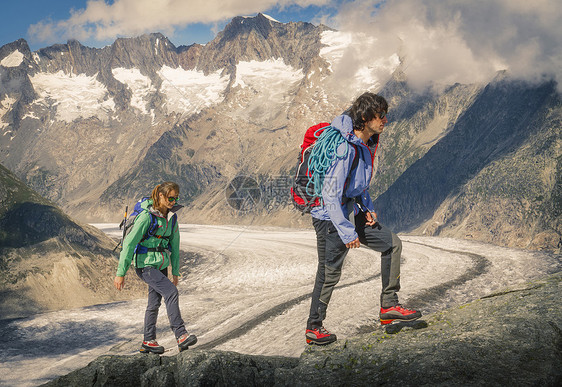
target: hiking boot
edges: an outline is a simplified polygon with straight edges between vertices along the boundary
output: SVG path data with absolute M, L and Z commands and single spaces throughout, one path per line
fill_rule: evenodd
M 395 320 L 408 321 L 416 320 L 421 317 L 421 312 L 414 310 L 409 310 L 404 308 L 400 304 L 387 308 L 380 308 L 380 319 L 381 325 L 389 324 Z
M 328 332 L 323 326 L 319 328 L 311 329 L 307 329 L 305 335 L 307 344 L 326 345 L 335 342 L 337 339 L 336 335 Z
M 148 341 L 143 341 L 140 350 L 141 353 L 150 353 L 161 354 L 165 352 L 164 347 L 159 345 L 156 340 L 152 340 Z
M 180 352 L 189 348 L 189 346 L 193 345 L 197 343 L 197 337 L 194 335 L 190 335 L 186 333 L 187 334 L 184 334 L 178 338 L 177 339 L 178 347 Z

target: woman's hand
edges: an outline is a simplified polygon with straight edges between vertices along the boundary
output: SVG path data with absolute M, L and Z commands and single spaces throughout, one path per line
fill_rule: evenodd
M 172 278 L 172 283 L 175 284 L 173 285 L 177 287 L 178 282 L 179 280 L 179 276 L 173 275 Z
M 114 285 L 117 290 L 120 290 L 124 288 L 125 287 L 124 278 L 125 277 L 122 277 L 116 276 L 114 280 Z

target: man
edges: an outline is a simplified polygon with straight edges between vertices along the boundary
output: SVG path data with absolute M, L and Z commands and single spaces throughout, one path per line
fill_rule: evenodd
M 336 157 L 326 173 L 322 190 L 322 204 L 312 209 L 311 214 L 317 237 L 318 265 L 305 337 L 308 344 L 324 345 L 336 341 L 336 335 L 328 332 L 323 326 L 327 308 L 333 289 L 340 279 L 342 266 L 349 249 L 360 247 L 361 243 L 376 251 L 381 253 L 381 273 L 382 285 L 380 317 L 381 324 L 388 324 L 395 320 L 414 320 L 422 316 L 418 311 L 405 309 L 399 304 L 396 292 L 400 289 L 400 260 L 402 245 L 397 235 L 378 222 L 368 190 L 373 168 L 374 157 L 379 137 L 387 121 L 388 104 L 384 98 L 372 93 L 364 93 L 353 104 L 351 108 L 342 115 L 335 118 L 330 126 L 339 131 L 345 140 L 338 146 L 336 154 L 346 156 Z M 354 162 L 358 166 L 351 168 L 356 155 L 359 160 Z

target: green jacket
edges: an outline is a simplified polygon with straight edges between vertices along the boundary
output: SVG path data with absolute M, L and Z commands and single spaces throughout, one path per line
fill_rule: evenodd
M 176 214 L 169 210 L 167 219 L 160 212 L 152 208 L 152 200 L 146 200 L 140 205 L 144 210 L 136 217 L 131 230 L 123 242 L 123 247 L 120 255 L 118 267 L 116 276 L 124 277 L 132 262 L 133 261 L 136 268 L 152 267 L 162 270 L 171 264 L 172 268 L 172 275 L 179 276 L 179 226 L 177 220 L 173 231 L 171 218 Z M 159 246 L 167 248 L 169 243 L 172 251 L 166 250 L 162 252 L 154 252 L 150 251 L 145 254 L 134 254 L 135 247 L 146 233 L 150 224 L 150 216 L 149 211 L 156 216 L 158 226 L 155 235 L 167 237 L 171 235 L 170 239 L 160 239 L 156 237 L 150 237 L 142 242 L 141 245 L 150 248 L 155 248 Z

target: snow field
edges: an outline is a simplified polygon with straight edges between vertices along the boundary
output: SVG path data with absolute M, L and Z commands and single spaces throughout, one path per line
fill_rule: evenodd
M 0 65 L 6 67 L 17 67 L 22 63 L 25 55 L 18 50 L 15 50 L 0 61 Z
M 305 349 L 304 333 L 317 262 L 314 230 L 226 226 L 206 226 L 180 224 L 181 249 L 189 255 L 181 270 L 183 274 L 178 285 L 182 315 L 188 330 L 198 336 L 199 342 L 194 348 L 228 350 L 251 354 L 297 356 Z M 0 322 L 0 334 L 3 338 L 3 350 L 0 354 L 0 385 L 34 386 L 86 365 L 98 356 L 109 353 L 135 354 L 142 339 L 142 325 L 146 301 L 144 293 L 136 300 L 36 315 L 24 319 Z M 468 302 L 497 290 L 561 270 L 561 259 L 544 253 L 502 248 L 477 242 L 404 235 L 400 298 L 404 306 L 418 308 L 408 302 L 421 295 L 426 303 L 420 309 L 425 314 Z M 380 289 L 380 254 L 363 247 L 349 252 L 338 287 L 334 290 L 325 322 L 327 329 L 337 334 L 340 340 L 355 335 L 360 329 L 377 329 Z M 158 342 L 171 350 L 165 356 L 177 355 L 175 339 L 169 328 L 165 308 L 161 306 L 158 325 Z M 98 225 L 98 228 L 113 236 L 120 236 L 121 232 L 114 224 Z M 474 271 L 479 261 L 486 270 Z
M 115 109 L 114 99 L 108 96 L 108 92 L 106 87 L 96 79 L 97 75 L 89 76 L 82 74 L 77 75 L 64 73 L 62 70 L 55 73 L 45 73 L 41 72 L 36 74 L 30 78 L 34 88 L 40 97 L 34 102 L 44 105 L 48 107 L 55 106 L 57 110 L 56 118 L 60 120 L 70 122 L 78 118 L 98 117 L 101 121 L 108 118 L 111 110 L 112 113 Z
M 284 63 L 283 59 L 278 59 L 261 61 L 245 61 L 239 62 L 236 68 L 236 78 L 233 87 L 239 86 L 243 88 L 249 87 L 258 94 L 265 96 L 272 102 L 277 103 L 282 103 L 285 97 L 293 86 L 302 79 L 304 75 L 301 69 L 295 69 L 291 66 Z
M 206 76 L 202 71 L 192 70 L 185 70 L 182 68 L 172 68 L 164 65 L 158 72 L 163 81 L 160 90 L 166 97 L 166 108 L 168 113 L 175 112 L 180 112 L 197 113 L 204 108 L 220 102 L 223 98 L 223 94 L 228 84 L 229 80 L 229 76 L 221 76 L 221 70 L 217 71 Z
M 157 90 L 153 86 L 150 78 L 141 74 L 140 70 L 135 68 L 130 69 L 120 68 L 114 68 L 112 71 L 114 77 L 120 82 L 126 85 L 132 91 L 131 106 L 137 108 L 144 114 L 148 114 L 146 107 L 149 95 Z

